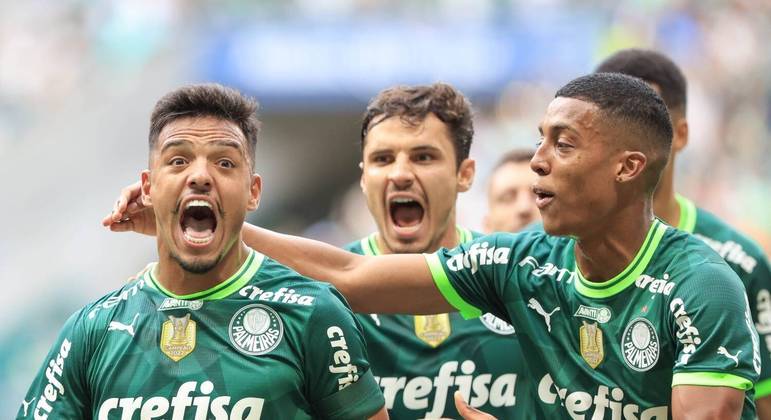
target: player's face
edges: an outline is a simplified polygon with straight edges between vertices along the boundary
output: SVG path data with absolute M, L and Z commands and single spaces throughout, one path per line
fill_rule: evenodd
M 454 146 L 446 125 L 434 115 L 430 113 L 422 123 L 416 126 L 405 125 L 399 117 L 391 117 L 375 125 L 366 136 L 363 154 L 361 185 L 366 197 L 368 206 L 377 224 L 381 237 L 392 253 L 413 252 L 423 252 L 437 247 L 448 230 L 454 228 L 455 201 L 458 192 L 467 190 L 473 178 L 473 161 L 467 158 L 457 170 Z
M 535 204 L 535 196 L 531 188 L 537 177 L 530 167 L 529 161 L 524 162 L 509 162 L 499 167 L 491 176 L 488 192 L 488 213 L 485 218 L 485 229 L 489 232 L 503 231 L 508 232 L 515 232 L 540 218 L 539 212 Z
M 260 193 L 260 177 L 252 174 L 250 161 L 247 157 L 246 139 L 238 126 L 231 122 L 211 117 L 177 119 L 166 125 L 161 132 L 151 160 L 151 169 L 143 174 L 143 193 L 150 198 L 156 217 L 159 242 L 159 253 L 166 252 L 188 272 L 206 273 L 219 263 L 240 237 L 240 231 L 247 211 L 256 209 Z
M 617 168 L 616 149 L 611 145 L 608 127 L 598 118 L 599 110 L 594 104 L 576 99 L 559 97 L 554 99 L 549 105 L 539 128 L 542 134 L 541 141 L 531 162 L 531 168 L 538 174 L 533 190 L 536 195 L 536 204 L 540 211 L 546 231 L 553 235 L 572 235 L 581 236 L 602 228 L 602 223 L 612 211 L 617 198 L 615 182 Z

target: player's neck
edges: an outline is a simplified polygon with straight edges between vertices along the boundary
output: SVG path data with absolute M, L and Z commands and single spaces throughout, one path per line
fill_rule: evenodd
M 578 267 L 585 278 L 590 281 L 601 282 L 611 279 L 624 270 L 631 262 L 642 246 L 652 223 L 652 212 L 649 206 L 642 206 L 636 205 L 623 210 L 612 217 L 604 220 L 601 227 L 594 232 L 581 236 L 577 241 L 575 248 L 575 256 Z
M 680 220 L 680 207 L 677 201 L 674 186 L 674 177 L 672 165 L 667 166 L 662 174 L 660 181 L 654 194 L 653 203 L 654 214 L 665 222 L 671 226 L 678 227 Z
M 225 281 L 238 271 L 248 257 L 250 250 L 239 238 L 230 248 L 216 266 L 207 272 L 200 274 L 190 272 L 181 267 L 178 261 L 171 256 L 169 252 L 159 248 L 159 260 L 155 270 L 155 279 L 169 292 L 182 296 L 207 290 Z

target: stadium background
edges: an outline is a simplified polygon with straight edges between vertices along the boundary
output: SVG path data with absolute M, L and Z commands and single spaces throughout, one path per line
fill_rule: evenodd
M 10 419 L 65 318 L 86 302 L 114 289 L 156 256 L 153 238 L 108 233 L 99 223 L 122 186 L 135 180 L 146 165 L 149 112 L 163 93 L 188 82 L 217 81 L 243 90 L 261 100 L 264 127 L 257 153 L 257 168 L 265 180 L 261 208 L 249 218 L 259 225 L 343 244 L 374 229 L 358 188 L 359 121 L 367 102 L 378 90 L 392 85 L 448 81 L 469 95 L 475 107 L 477 132 L 472 152 L 479 165 L 475 188 L 459 198 L 459 222 L 478 230 L 485 209 L 484 188 L 487 173 L 501 152 L 513 147 L 532 147 L 537 140 L 536 125 L 556 88 L 573 77 L 589 72 L 599 60 L 621 47 L 657 47 L 683 67 L 689 82 L 690 143 L 678 162 L 678 190 L 739 227 L 771 251 L 771 70 L 771 1 L 658 0 L 612 1 L 531 0 L 526 2 L 491 0 L 378 1 L 373 0 L 215 1 L 152 0 L 118 1 L 35 0 L 20 2 L 0 1 L 0 149 L 3 196 L 0 215 L 4 225 L 0 237 L 0 319 L 0 417 Z

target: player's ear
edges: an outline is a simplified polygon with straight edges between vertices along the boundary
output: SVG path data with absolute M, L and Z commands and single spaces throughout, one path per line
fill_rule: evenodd
M 151 189 L 150 172 L 149 170 L 143 170 L 140 175 L 140 190 L 140 198 L 143 205 L 147 207 L 152 205 L 150 194 Z
M 458 191 L 463 192 L 468 191 L 472 186 L 475 174 L 475 161 L 470 158 L 465 158 L 460 164 L 458 170 Z
M 364 181 L 364 164 L 363 162 L 359 162 L 359 165 L 358 165 L 361 171 L 362 171 L 360 177 L 360 187 L 363 193 L 366 194 L 366 185 Z
M 261 176 L 256 173 L 251 175 L 250 196 L 247 206 L 247 211 L 253 211 L 258 208 L 261 196 L 261 188 L 262 190 L 261 181 Z
M 637 151 L 624 151 L 619 162 L 616 173 L 616 181 L 620 183 L 623 182 L 627 182 L 638 178 L 642 173 L 647 164 L 647 157 L 644 153 Z
M 689 129 L 687 121 L 685 117 L 681 117 L 676 119 L 673 123 L 674 136 L 672 142 L 672 153 L 677 153 L 681 151 L 687 145 L 688 141 Z

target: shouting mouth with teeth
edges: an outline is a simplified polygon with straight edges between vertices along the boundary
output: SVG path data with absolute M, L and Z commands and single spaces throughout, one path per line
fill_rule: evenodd
M 214 212 L 211 204 L 207 201 L 199 199 L 193 199 L 186 202 L 179 219 L 179 223 L 184 239 L 193 246 L 204 246 L 209 244 L 213 241 L 215 231 L 217 227 L 217 218 Z

